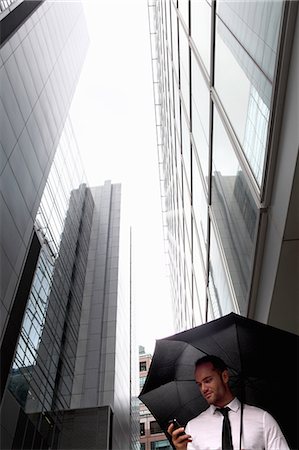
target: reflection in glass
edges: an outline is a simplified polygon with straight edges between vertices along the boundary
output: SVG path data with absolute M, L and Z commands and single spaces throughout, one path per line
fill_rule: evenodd
M 84 175 L 78 151 L 72 132 L 71 123 L 67 120 L 47 181 L 35 222 L 35 228 L 42 245 L 25 311 L 20 335 L 9 379 L 9 388 L 28 414 L 55 409 L 61 410 L 69 405 L 74 367 L 77 337 L 79 330 L 80 313 L 84 284 L 84 278 L 93 207 L 93 201 L 90 193 L 82 182 Z
M 225 272 L 213 228 L 211 225 L 210 246 L 210 253 L 209 276 L 209 287 L 210 301 L 208 309 L 209 318 L 217 318 L 232 312 L 236 312 L 234 306 Z
M 187 37 L 181 24 L 180 23 L 179 32 L 179 39 L 180 61 L 180 87 L 186 112 L 188 116 L 189 121 L 190 104 L 189 97 L 189 78 L 190 80 L 189 71 L 189 46 Z
M 194 229 L 193 250 L 193 261 L 194 275 L 193 279 L 194 287 L 193 293 L 194 291 L 193 309 L 194 321 L 195 325 L 200 325 L 198 324 L 204 323 L 206 308 L 206 292 L 205 271 L 203 268 L 203 263 L 202 256 L 198 241 L 196 233 Z M 194 227 L 194 221 L 193 224 Z
M 221 21 L 238 41 L 240 46 L 244 48 L 251 59 L 254 60 L 261 70 L 269 80 L 273 81 L 280 27 L 284 2 L 281 0 L 253 1 L 231 1 L 219 0 L 217 3 L 217 14 Z M 239 50 L 233 43 L 231 50 L 237 59 Z M 246 73 L 245 59 L 240 58 L 239 63 L 243 65 L 243 69 Z
M 188 27 L 189 21 L 189 0 L 179 0 L 178 2 L 178 6 L 181 16 L 182 16 L 186 26 Z
M 192 60 L 191 64 L 192 76 L 192 133 L 196 147 L 197 153 L 199 157 L 202 170 L 206 180 L 208 176 L 208 157 L 209 147 L 208 149 L 209 141 L 209 89 L 204 81 L 203 77 L 193 53 L 192 54 Z
M 177 134 L 179 140 L 181 140 L 181 135 L 180 116 L 180 110 L 181 110 L 180 106 L 180 102 L 179 91 L 178 87 L 176 83 L 174 83 L 174 89 L 175 117 L 176 134 Z M 180 145 L 176 148 L 179 154 L 181 150 Z M 177 159 L 180 160 L 180 159 L 181 158 Z
M 182 152 L 185 170 L 187 175 L 187 178 L 189 186 L 191 185 L 191 153 L 190 136 L 190 132 L 186 119 L 185 115 L 182 111 L 181 121 L 182 125 Z
M 215 86 L 221 100 L 244 151 L 257 183 L 261 185 L 265 159 L 266 142 L 273 85 L 273 77 L 277 52 L 279 30 L 282 13 L 282 1 L 254 2 L 221 2 L 217 4 L 215 64 Z M 229 67 L 229 71 L 222 70 L 225 67 Z
M 211 9 L 210 2 L 206 0 L 192 0 L 191 5 L 191 36 L 202 60 L 208 73 L 210 72 L 210 47 L 211 25 Z
M 197 162 L 194 157 L 192 167 L 193 181 L 192 196 L 193 212 L 196 228 L 196 232 L 198 236 L 201 248 L 202 254 L 205 255 L 207 247 L 207 222 L 208 212 L 207 199 L 203 188 L 199 170 Z
M 256 231 L 258 220 L 258 210 L 253 199 L 242 171 L 218 114 L 215 109 L 214 120 L 214 127 L 213 140 L 214 144 L 213 153 L 212 196 L 212 209 L 224 248 L 225 255 L 234 287 L 235 293 L 239 303 L 240 309 L 243 313 L 246 311 L 246 302 L 250 281 Z
M 54 261 L 50 251 L 47 245 L 43 245 L 41 249 L 40 255 L 30 294 L 24 316 L 22 330 L 16 350 L 16 358 L 13 364 L 10 380 L 9 388 L 18 399 L 24 408 L 29 390 L 33 367 L 36 363 L 37 355 L 43 332 L 46 319 L 50 289 L 52 281 L 53 269 L 53 265 Z
M 171 1 L 171 13 L 172 33 L 172 54 L 173 66 L 177 77 L 179 72 L 178 67 L 178 21 L 175 7 Z
M 189 248 L 191 248 L 191 207 L 190 186 L 190 180 L 186 180 L 185 172 L 183 172 L 183 190 L 184 212 L 186 239 L 185 237 L 186 245 L 189 245 Z

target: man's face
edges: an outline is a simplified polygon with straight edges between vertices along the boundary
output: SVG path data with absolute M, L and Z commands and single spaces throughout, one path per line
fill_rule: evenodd
M 199 388 L 201 393 L 208 403 L 217 406 L 222 407 L 225 403 L 228 393 L 228 372 L 225 370 L 224 372 L 220 373 L 215 370 L 212 363 L 208 362 L 197 367 L 195 371 L 195 380 Z

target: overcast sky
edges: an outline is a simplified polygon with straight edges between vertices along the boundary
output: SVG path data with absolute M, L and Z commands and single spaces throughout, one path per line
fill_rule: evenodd
M 173 333 L 173 319 L 170 303 L 170 292 L 164 252 L 155 126 L 147 0 L 83 0 L 90 37 L 90 45 L 72 107 L 71 116 L 90 186 L 102 185 L 106 179 L 115 183 L 122 182 L 126 212 L 129 216 L 133 235 L 133 290 L 137 306 L 138 327 L 137 331 L 138 345 L 143 345 L 148 353 L 153 353 L 155 340 Z

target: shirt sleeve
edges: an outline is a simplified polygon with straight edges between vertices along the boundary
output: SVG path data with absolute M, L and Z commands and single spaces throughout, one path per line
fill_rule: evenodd
M 265 412 L 264 419 L 264 426 L 265 446 L 265 450 L 290 450 L 285 438 L 277 422 L 269 413 Z
M 197 449 L 194 444 L 193 439 L 192 442 L 188 442 L 187 446 L 187 450 L 197 450 Z M 190 435 L 191 435 L 192 440 L 193 438 L 191 431 L 190 433 L 190 428 L 188 422 L 185 428 L 185 432 Z

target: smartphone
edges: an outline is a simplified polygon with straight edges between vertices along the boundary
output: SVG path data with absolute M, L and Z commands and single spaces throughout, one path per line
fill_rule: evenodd
M 169 424 L 173 424 L 174 426 L 174 430 L 175 430 L 182 427 L 182 425 L 178 423 L 180 422 L 176 421 L 178 420 L 174 418 L 175 419 L 171 419 L 169 422 Z M 183 431 L 179 434 L 182 435 L 186 434 L 185 431 Z

